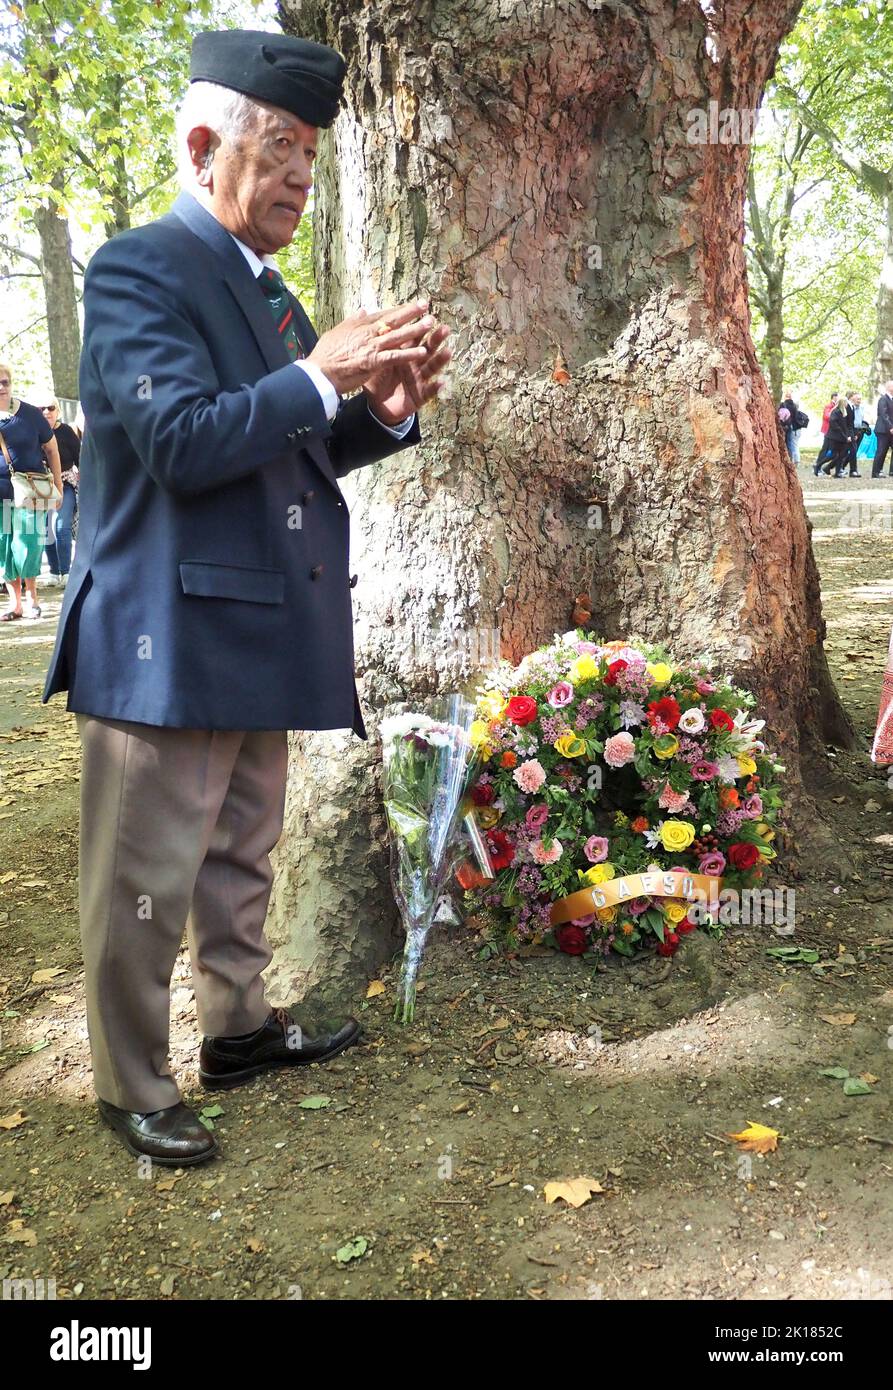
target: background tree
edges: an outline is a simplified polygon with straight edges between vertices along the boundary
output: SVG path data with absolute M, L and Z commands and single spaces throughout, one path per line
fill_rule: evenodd
M 574 596 L 588 594 L 597 632 L 666 642 L 680 657 L 703 656 L 757 689 L 787 763 L 791 792 L 807 806 L 800 773 L 816 738 L 851 736 L 826 670 L 816 574 L 799 484 L 787 458 L 749 331 L 743 224 L 749 148 L 745 132 L 800 4 L 653 0 L 634 9 L 621 3 L 507 6 L 494 0 L 283 0 L 284 28 L 336 45 L 347 57 L 347 112 L 320 142 L 315 250 L 320 326 L 328 326 L 358 305 L 392 304 L 424 292 L 455 332 L 452 396 L 423 414 L 423 443 L 415 452 L 350 478 L 359 675 L 371 740 L 362 746 L 345 734 L 295 737 L 290 792 L 272 912 L 280 983 L 333 990 L 377 967 L 396 938 L 378 815 L 376 719 L 385 701 L 474 684 L 493 655 L 492 632 L 512 661 L 570 625 Z M 568 370 L 552 375 L 558 351 Z
M 795 113 L 804 126 L 815 134 L 831 163 L 871 197 L 883 236 L 883 252 L 878 275 L 874 340 L 869 375 L 869 395 L 876 395 L 880 384 L 893 376 L 893 23 L 886 0 L 828 4 L 818 0 L 807 0 L 798 26 L 784 50 L 775 96 L 777 103 Z
M 13 275 L 29 274 L 35 260 L 42 276 L 47 317 L 47 341 L 55 389 L 59 395 L 76 397 L 80 336 L 78 308 L 80 276 L 89 254 L 100 241 L 166 210 L 176 192 L 171 144 L 176 103 L 187 84 L 191 35 L 201 28 L 270 23 L 268 8 L 237 0 L 149 0 L 31 0 L 6 6 L 0 21 L 0 104 L 6 132 L 1 154 L 8 168 L 24 176 L 11 178 L 12 197 L 6 203 L 4 249 Z M 81 255 L 72 255 L 72 217 L 85 248 Z M 31 229 L 37 232 L 37 246 L 31 246 Z

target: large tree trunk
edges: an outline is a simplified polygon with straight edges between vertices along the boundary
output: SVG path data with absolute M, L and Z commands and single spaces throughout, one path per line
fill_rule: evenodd
M 326 327 L 359 305 L 389 305 L 424 292 L 455 333 L 452 395 L 424 413 L 420 448 L 346 482 L 352 509 L 358 666 L 371 743 L 325 734 L 295 738 L 290 795 L 271 918 L 278 986 L 337 990 L 378 966 L 398 940 L 381 839 L 374 733 L 382 703 L 473 683 L 492 658 L 492 629 L 511 660 L 570 626 L 574 596 L 589 594 L 597 633 L 662 641 L 680 657 L 704 656 L 757 689 L 798 793 L 799 753 L 817 707 L 843 732 L 823 653 L 818 589 L 800 488 L 790 464 L 750 336 L 742 240 L 748 144 L 692 141 L 693 110 L 753 112 L 800 1 L 716 3 L 706 15 L 696 2 L 511 4 L 496 0 L 446 6 L 439 0 L 287 0 L 280 6 L 287 29 L 337 46 L 348 60 L 348 111 L 323 141 L 317 171 L 316 258 L 319 325 Z M 568 360 L 569 382 L 552 379 L 557 349 Z
M 888 188 L 883 202 L 886 230 L 886 237 L 878 287 L 876 332 L 869 386 L 869 401 L 873 401 L 881 392 L 885 383 L 893 378 L 893 178 L 888 177 Z
M 48 338 L 54 391 L 60 396 L 78 400 L 78 373 L 81 339 L 68 220 L 59 216 L 55 204 L 48 202 L 37 209 L 34 218 L 40 241 L 40 261 L 47 315 Z

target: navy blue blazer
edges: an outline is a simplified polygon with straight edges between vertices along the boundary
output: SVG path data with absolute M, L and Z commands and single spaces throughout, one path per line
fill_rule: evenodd
M 87 266 L 80 392 L 86 424 L 80 467 L 78 540 L 43 698 L 67 689 L 69 711 L 169 727 L 253 730 L 350 728 L 366 737 L 355 687 L 347 507 L 337 483 L 341 476 L 419 443 L 418 419 L 400 441 L 373 419 L 362 393 L 341 403 L 334 421 L 328 422 L 319 393 L 306 373 L 292 364 L 252 270 L 228 232 L 191 195 L 181 194 L 170 212 L 153 223 L 120 234 L 100 248 Z M 291 299 L 307 354 L 318 338 L 297 299 Z

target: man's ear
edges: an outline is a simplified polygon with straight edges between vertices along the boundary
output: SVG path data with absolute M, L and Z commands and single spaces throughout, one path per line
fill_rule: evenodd
M 188 131 L 187 144 L 193 169 L 200 184 L 205 187 L 210 186 L 212 165 L 215 152 L 220 143 L 219 138 L 213 130 L 206 126 L 198 126 Z

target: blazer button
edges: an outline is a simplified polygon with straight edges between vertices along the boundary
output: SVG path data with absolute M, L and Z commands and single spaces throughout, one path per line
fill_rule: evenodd
M 314 490 L 308 490 L 302 494 L 302 505 L 309 505 L 312 501 L 315 495 Z
M 358 576 L 355 574 L 350 577 L 349 582 L 349 587 L 353 588 L 356 587 L 358 580 Z
M 318 564 L 311 569 L 310 574 L 310 578 L 314 580 L 318 579 L 321 575 L 323 571 L 323 564 Z

